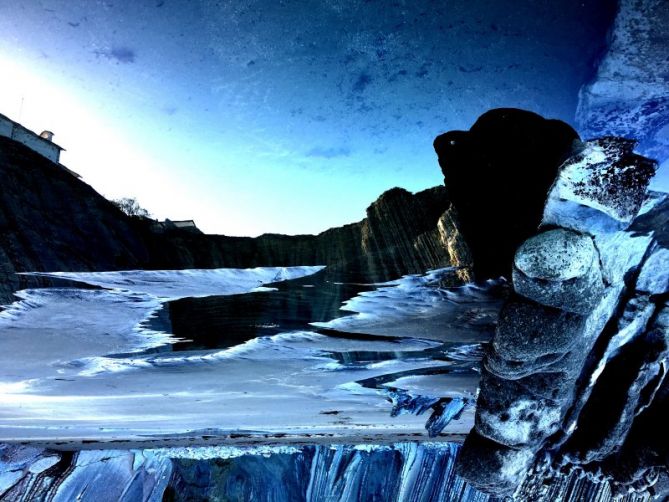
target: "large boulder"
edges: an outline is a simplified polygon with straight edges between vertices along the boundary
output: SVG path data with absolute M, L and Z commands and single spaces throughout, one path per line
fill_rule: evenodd
M 471 249 L 476 274 L 480 279 L 509 275 L 513 255 L 520 243 L 535 233 L 541 221 L 547 195 L 557 175 L 559 166 L 571 154 L 578 135 L 568 124 L 557 120 L 548 120 L 534 113 L 517 109 L 502 108 L 489 111 L 480 117 L 469 131 L 452 131 L 438 136 L 433 143 L 444 175 L 445 184 L 460 220 L 460 229 Z
M 604 286 L 598 252 L 591 237 L 564 229 L 554 229 L 537 235 L 524 242 L 518 250 L 514 258 L 513 277 L 514 288 L 518 294 L 534 300 L 544 305 L 582 314 L 588 314 L 598 303 L 604 291 Z
M 538 358 L 558 354 L 563 354 L 572 349 L 578 340 L 583 328 L 586 317 L 556 308 L 545 306 L 513 294 L 501 311 L 492 345 L 497 355 L 507 360 L 514 361 L 533 361 Z

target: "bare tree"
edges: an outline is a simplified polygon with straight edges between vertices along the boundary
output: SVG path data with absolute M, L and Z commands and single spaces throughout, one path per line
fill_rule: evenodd
M 112 200 L 112 203 L 118 207 L 122 211 L 126 214 L 130 216 L 142 217 L 146 218 L 150 218 L 151 216 L 150 212 L 140 206 L 138 202 L 135 198 L 121 198 L 119 199 Z

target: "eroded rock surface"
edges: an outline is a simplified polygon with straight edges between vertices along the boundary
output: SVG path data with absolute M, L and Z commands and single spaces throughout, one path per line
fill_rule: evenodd
M 572 472 L 609 485 L 613 494 L 639 492 L 641 498 L 658 491 L 652 487 L 667 470 L 668 447 L 660 421 L 667 420 L 665 369 L 669 360 L 669 289 L 667 282 L 667 217 L 669 194 L 647 193 L 647 187 L 658 163 L 633 153 L 634 142 L 617 138 L 603 138 L 578 144 L 572 156 L 564 162 L 549 193 L 538 232 L 518 247 L 513 262 L 514 292 L 501 312 L 495 336 L 483 363 L 475 427 L 464 445 L 459 472 L 463 477 L 486 492 L 513 496 L 518 500 L 546 500 L 554 486 L 559 486 Z M 643 423 L 655 424 L 653 429 L 638 426 Z
M 49 500 L 57 502 L 81 501 L 85 502 L 114 501 L 141 502 L 218 500 L 251 500 L 281 502 L 307 501 L 311 502 L 369 500 L 413 502 L 443 501 L 476 502 L 498 502 L 503 499 L 478 491 L 455 473 L 457 453 L 461 462 L 470 462 L 474 468 L 490 461 L 501 467 L 501 461 L 519 455 L 513 451 L 503 458 L 466 457 L 459 445 L 452 443 L 396 443 L 385 445 L 313 445 L 297 447 L 211 447 L 144 450 L 107 450 L 72 452 L 58 452 L 41 449 L 0 445 L 0 466 L 7 475 L 0 478 L 0 499 L 10 501 Z M 611 501 L 611 486 L 606 483 L 596 483 L 572 474 L 551 485 L 546 500 L 561 500 L 576 495 L 578 500 Z M 490 480 L 493 487 L 514 472 L 501 472 Z M 623 497 L 619 502 L 639 502 L 634 497 Z M 472 436 L 466 441 L 486 441 Z
M 642 154 L 662 161 L 669 159 L 669 59 L 666 58 L 669 20 L 669 4 L 664 0 L 620 0 L 617 17 L 611 30 L 611 42 L 591 82 L 580 91 L 577 115 L 578 130 L 587 138 L 610 135 L 636 139 L 640 141 L 639 150 Z

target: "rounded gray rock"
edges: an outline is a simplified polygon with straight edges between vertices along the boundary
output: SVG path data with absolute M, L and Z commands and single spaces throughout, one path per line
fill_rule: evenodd
M 580 314 L 588 314 L 599 301 L 604 291 L 604 286 L 598 252 L 591 237 L 565 229 L 556 229 L 541 233 L 525 241 L 516 252 L 513 269 L 513 286 L 518 294 L 544 305 Z
M 476 430 L 472 430 L 467 436 L 458 457 L 456 468 L 456 473 L 472 485 L 480 490 L 501 497 L 505 495 L 511 495 L 529 468 L 533 459 L 533 451 L 525 448 L 515 449 L 495 442 L 478 434 Z
M 484 370 L 482 372 L 475 424 L 478 433 L 498 443 L 513 447 L 538 445 L 547 437 L 557 431 L 561 425 L 564 409 L 568 403 L 572 388 L 570 378 L 562 373 L 538 374 L 519 380 L 504 380 Z
M 581 315 L 538 304 L 515 295 L 506 303 L 501 312 L 492 345 L 497 354 L 504 359 L 516 361 L 533 361 L 540 357 L 566 353 L 576 344 L 582 333 L 586 318 Z

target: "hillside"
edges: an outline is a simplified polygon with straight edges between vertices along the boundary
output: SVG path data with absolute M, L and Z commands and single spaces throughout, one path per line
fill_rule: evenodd
M 359 222 L 327 230 L 317 235 L 288 235 L 266 234 L 255 238 L 200 234 L 178 229 L 157 232 L 151 220 L 129 217 L 89 186 L 55 164 L 24 146 L 7 138 L 0 138 L 0 171 L 3 181 L 0 191 L 0 301 L 11 301 L 13 291 L 21 288 L 23 279 L 15 272 L 30 271 L 92 271 L 134 269 L 167 269 L 307 265 L 328 264 L 329 273 L 352 280 L 383 281 L 408 273 L 418 273 L 429 269 L 467 262 L 465 246 L 457 233 L 444 187 L 434 187 L 414 195 L 398 187 L 385 192 L 367 209 L 367 217 Z

